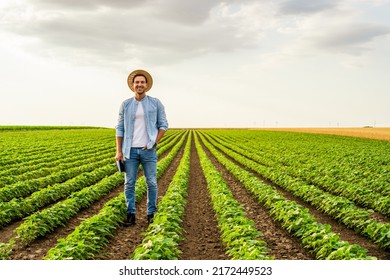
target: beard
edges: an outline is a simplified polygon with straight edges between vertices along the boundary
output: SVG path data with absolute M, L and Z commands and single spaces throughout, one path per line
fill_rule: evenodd
M 145 93 L 146 92 L 146 88 L 144 87 L 138 87 L 134 89 L 136 90 L 135 91 L 136 93 L 141 95 Z

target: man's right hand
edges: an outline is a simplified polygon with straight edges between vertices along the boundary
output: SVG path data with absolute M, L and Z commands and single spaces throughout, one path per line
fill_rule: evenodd
M 122 152 L 117 152 L 115 158 L 115 160 L 119 161 L 118 160 L 124 161 L 123 154 Z

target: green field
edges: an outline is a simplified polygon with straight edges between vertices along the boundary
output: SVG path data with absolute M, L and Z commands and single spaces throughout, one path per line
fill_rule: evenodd
M 321 259 L 390 259 L 390 141 L 310 133 L 283 131 L 205 129 L 187 130 L 168 130 L 158 147 L 159 210 L 153 223 L 148 227 L 142 217 L 135 228 L 126 228 L 121 225 L 126 212 L 123 191 L 124 176 L 117 171 L 115 161 L 115 129 L 83 127 L 22 127 L 0 127 L 0 259 L 190 259 Z M 146 198 L 146 184 L 141 170 L 136 192 L 140 214 Z M 135 238 L 127 242 L 129 235 Z M 208 250 L 202 249 L 213 243 Z

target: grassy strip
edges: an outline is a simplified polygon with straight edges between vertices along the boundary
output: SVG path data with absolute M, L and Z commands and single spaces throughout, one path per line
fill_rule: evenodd
M 145 237 L 142 242 L 134 251 L 131 258 L 135 260 L 170 260 L 177 259 L 181 252 L 178 248 L 178 244 L 181 240 L 182 224 L 182 218 L 184 214 L 190 169 L 190 160 L 191 134 L 186 143 L 183 157 L 173 178 L 166 193 L 158 205 L 158 211 L 155 216 L 152 224 L 150 225 L 145 233 Z
M 264 183 L 252 175 L 229 160 L 216 150 L 211 143 L 201 136 L 203 142 L 210 151 L 225 168 L 251 192 L 255 195 L 259 202 L 268 208 L 275 221 L 281 222 L 282 226 L 299 238 L 305 247 L 310 249 L 315 254 L 317 259 L 376 259 L 367 255 L 367 249 L 357 245 L 352 245 L 340 239 L 339 235 L 331 231 L 330 225 L 324 225 L 316 221 L 314 217 L 310 215 L 308 210 L 295 202 L 287 200 L 284 196 L 279 193 L 272 187 Z
M 232 145 L 225 146 L 213 141 L 214 145 L 246 167 L 277 184 L 293 194 L 314 206 L 318 209 L 334 218 L 350 228 L 354 229 L 358 233 L 368 238 L 376 243 L 381 247 L 386 249 L 390 248 L 390 224 L 378 222 L 370 217 L 371 210 L 360 209 L 348 199 L 330 194 L 313 185 L 309 185 L 300 179 L 292 177 L 276 168 L 263 166 L 247 158 L 257 158 L 253 154 Z
M 126 214 L 126 207 L 124 193 L 121 194 L 107 202 L 97 215 L 91 217 L 85 220 L 69 235 L 65 238 L 61 238 L 55 247 L 49 250 L 44 259 L 93 259 L 96 254 L 108 243 L 109 239 L 114 233 L 117 227 L 122 224 Z M 157 167 L 157 177 L 160 178 L 176 156 L 183 144 L 186 135 L 183 135 L 181 139 L 172 149 L 168 155 L 158 162 Z M 136 202 L 138 203 L 146 192 L 147 188 L 144 175 L 136 181 Z
M 221 239 L 226 245 L 227 249 L 227 253 L 233 259 L 239 260 L 272 259 L 274 258 L 266 255 L 271 250 L 269 250 L 265 241 L 258 238 L 264 234 L 256 229 L 253 220 L 246 218 L 246 214 L 243 206 L 236 201 L 221 175 L 208 158 L 206 154 L 203 150 L 196 136 L 195 141 L 196 148 L 199 156 L 202 169 L 206 178 L 208 187 L 211 197 L 213 207 L 217 215 L 218 223 L 221 233 Z

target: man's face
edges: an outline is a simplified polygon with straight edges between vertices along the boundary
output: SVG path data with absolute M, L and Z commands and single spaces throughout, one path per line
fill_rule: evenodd
M 145 77 L 141 76 L 136 76 L 134 80 L 134 89 L 135 93 L 140 94 L 141 94 L 145 93 L 148 85 L 147 85 Z

